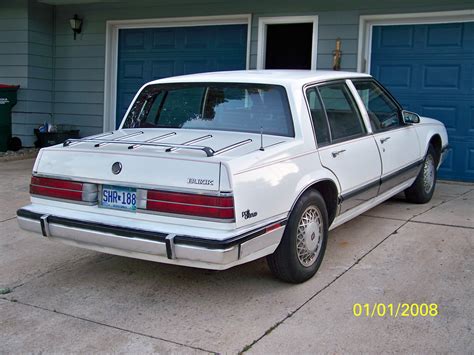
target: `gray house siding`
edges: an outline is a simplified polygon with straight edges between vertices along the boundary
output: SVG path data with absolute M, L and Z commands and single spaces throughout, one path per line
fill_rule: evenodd
M 106 20 L 118 20 L 248 14 L 252 14 L 250 53 L 250 69 L 256 68 L 257 54 L 258 22 L 260 17 L 275 16 L 319 15 L 317 59 L 317 69 L 330 69 L 335 41 L 338 36 L 342 41 L 342 70 L 356 71 L 359 17 L 364 14 L 439 11 L 472 8 L 472 2 L 459 0 L 400 0 L 391 2 L 375 0 L 360 2 L 345 0 L 334 2 L 314 0 L 303 0 L 288 2 L 279 0 L 267 1 L 242 0 L 238 1 L 214 0 L 198 1 L 176 0 L 117 2 L 92 4 L 51 6 L 38 3 L 34 0 L 16 0 L 2 3 L 0 10 L 0 41 L 6 41 L 0 45 L 0 81 L 22 85 L 19 104 L 15 107 L 14 124 L 14 133 L 22 138 L 25 145 L 32 145 L 31 130 L 45 120 L 58 124 L 68 124 L 80 127 L 82 136 L 103 131 L 106 24 Z M 84 19 L 83 32 L 74 40 L 68 21 L 75 13 Z
M 4 84 L 19 85 L 25 90 L 20 90 L 18 100 L 13 117 L 15 135 L 20 135 L 21 127 L 20 122 L 24 122 L 24 114 L 20 112 L 28 107 L 28 97 L 26 89 L 28 85 L 28 55 L 29 51 L 28 16 L 28 11 L 27 0 L 11 2 L 0 2 L 0 83 Z
M 0 3 L 0 83 L 12 84 L 26 86 L 27 84 L 28 73 L 27 69 L 28 63 L 28 21 L 27 0 L 10 3 L 5 1 Z
M 13 134 L 21 138 L 25 146 L 32 146 L 34 141 L 32 132 L 42 121 L 51 121 L 52 109 L 52 93 L 53 53 L 52 34 L 53 18 L 52 7 L 32 1 L 22 1 L 2 2 L 0 9 L 0 83 L 20 85 L 22 89 L 18 90 L 18 101 L 13 110 Z
M 25 107 L 16 108 L 17 111 L 21 109 L 22 114 L 18 114 L 15 121 L 14 132 L 21 137 L 24 145 L 33 145 L 31 133 L 35 127 L 36 129 L 43 121 L 52 121 L 53 84 L 53 12 L 51 6 L 38 3 L 35 1 L 29 1 L 28 6 L 29 15 L 28 24 L 29 52 L 28 55 L 28 86 L 26 92 L 28 103 Z

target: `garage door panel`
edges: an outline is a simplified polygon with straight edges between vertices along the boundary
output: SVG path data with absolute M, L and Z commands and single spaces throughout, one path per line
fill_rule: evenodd
M 445 162 L 439 171 L 440 175 L 448 175 L 451 179 L 456 180 L 474 181 L 474 142 L 459 141 L 454 138 L 450 143 L 452 148 L 447 157 Z
M 176 31 L 173 29 L 161 29 L 153 32 L 152 37 L 153 35 L 153 39 L 152 48 L 155 49 L 176 49 L 177 45 L 176 40 Z
M 141 30 L 129 30 L 123 34 L 123 38 L 121 42 L 122 50 L 124 51 L 131 50 L 144 49 L 145 45 L 145 32 Z
M 246 65 L 247 43 L 247 25 L 225 25 L 157 28 L 135 29 L 119 29 L 118 71 L 117 78 L 117 127 L 120 122 L 137 90 L 146 82 L 171 76 L 221 70 L 234 70 L 245 69 Z
M 471 106 L 470 108 L 470 112 L 469 127 L 468 127 L 470 135 L 473 137 L 474 137 L 474 106 Z
M 423 116 L 428 117 L 435 117 L 442 121 L 445 125 L 447 130 L 452 134 L 455 134 L 458 126 L 458 107 L 451 105 L 431 105 L 421 105 L 421 109 L 417 111 Z
M 241 48 L 242 46 L 246 46 L 247 40 L 247 32 L 244 28 L 234 27 L 218 27 L 216 34 L 216 48 Z
M 408 48 L 412 48 L 414 44 L 414 29 L 412 26 L 408 26 L 401 28 L 396 28 L 393 26 L 381 26 L 377 27 L 378 35 L 377 34 L 378 41 L 374 41 L 378 48 L 390 48 L 395 49 Z
M 206 49 L 214 46 L 215 39 L 214 36 L 214 32 L 207 27 L 199 28 L 194 27 L 192 28 L 188 28 L 184 30 L 184 48 L 189 49 Z
M 470 142 L 468 143 L 467 144 L 467 150 L 466 148 L 467 153 L 466 162 L 467 166 L 467 170 L 473 177 L 474 175 L 474 142 Z
M 455 47 L 461 48 L 463 43 L 463 32 L 464 27 L 462 23 L 454 23 L 450 24 L 445 24 L 434 26 L 426 26 L 427 30 L 427 34 L 426 47 L 433 47 L 437 48 L 442 47 L 444 48 L 448 46 L 450 47 L 457 48 Z
M 154 78 L 159 79 L 172 76 L 175 71 L 175 61 L 173 60 L 157 60 L 152 62 L 152 71 L 151 76 Z
M 241 63 L 239 59 L 240 58 L 229 58 L 225 59 L 222 59 L 217 61 L 216 68 L 214 68 L 218 71 L 229 70 L 237 70 L 241 69 Z
M 376 69 L 374 74 L 380 81 L 393 88 L 402 89 L 409 89 L 412 84 L 412 65 L 397 65 L 383 64 L 379 64 Z
M 423 74 L 422 89 L 429 89 L 433 88 L 438 90 L 439 89 L 460 89 L 460 83 L 461 65 L 438 64 L 433 65 L 423 65 Z
M 123 74 L 122 74 L 124 79 L 143 79 L 144 77 L 144 62 L 142 61 L 124 61 L 121 70 L 123 70 Z
M 388 26 L 374 26 L 372 38 L 371 73 L 385 85 L 405 108 L 425 116 L 436 118 L 443 122 L 447 128 L 452 152 L 440 171 L 440 178 L 474 181 L 473 147 L 474 143 L 474 112 L 473 108 L 474 96 L 474 22 L 464 23 Z
M 203 72 L 208 71 L 212 71 L 212 67 L 211 62 L 210 60 L 186 60 L 182 62 L 182 71 L 187 74 L 191 74 Z

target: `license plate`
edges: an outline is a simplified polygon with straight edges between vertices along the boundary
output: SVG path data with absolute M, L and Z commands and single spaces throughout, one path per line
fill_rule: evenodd
M 132 188 L 106 185 L 102 185 L 101 207 L 134 211 L 136 210 L 136 189 Z

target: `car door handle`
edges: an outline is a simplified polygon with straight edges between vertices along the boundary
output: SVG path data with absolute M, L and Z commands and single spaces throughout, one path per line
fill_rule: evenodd
M 336 151 L 332 152 L 333 159 L 334 158 L 335 158 L 340 154 L 346 151 L 347 150 L 338 150 L 340 151 Z
M 382 144 L 389 140 L 391 137 L 385 137 L 380 139 L 381 144 Z

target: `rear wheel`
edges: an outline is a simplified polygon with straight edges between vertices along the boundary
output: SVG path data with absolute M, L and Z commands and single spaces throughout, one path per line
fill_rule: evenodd
M 426 203 L 430 201 L 433 195 L 435 188 L 437 176 L 437 167 L 436 167 L 438 159 L 437 158 L 436 153 L 432 145 L 430 145 L 421 169 L 415 181 L 412 186 L 405 190 L 405 194 L 406 198 L 409 202 L 421 204 Z
M 291 214 L 282 239 L 278 247 L 275 252 L 267 257 L 267 261 L 271 271 L 278 278 L 284 281 L 294 283 L 301 283 L 311 278 L 317 271 L 321 264 L 324 254 L 327 242 L 328 230 L 328 219 L 325 201 L 319 192 L 313 190 L 305 193 L 297 202 Z

